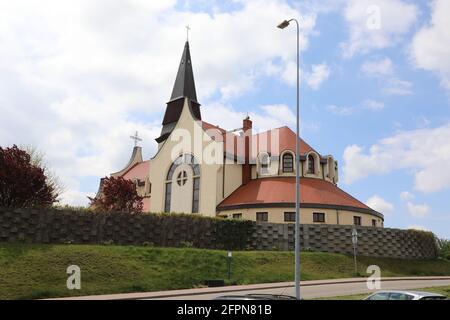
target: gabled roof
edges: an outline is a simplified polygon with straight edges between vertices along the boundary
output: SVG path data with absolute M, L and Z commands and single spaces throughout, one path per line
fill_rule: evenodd
M 142 153 L 142 147 L 136 146 L 135 146 L 132 153 L 131 157 L 127 165 L 120 171 L 111 174 L 112 177 L 117 177 L 122 176 L 133 167 L 137 164 L 143 162 Z
M 121 176 L 125 179 L 134 180 L 132 179 L 146 180 L 144 179 L 148 176 L 150 169 L 150 162 L 149 160 L 142 162 L 136 164 Z
M 252 180 L 248 183 L 240 187 L 218 205 L 217 209 L 220 211 L 237 209 L 241 208 L 288 207 L 295 207 L 295 177 L 277 177 L 275 178 L 261 178 Z M 333 184 L 322 179 L 308 178 L 300 178 L 300 202 L 302 207 L 327 208 L 354 211 L 368 213 L 383 218 L 383 215 L 377 212 Z
M 296 147 L 296 134 L 288 126 L 281 127 L 252 135 L 252 149 L 251 154 L 255 157 L 261 152 L 267 152 L 271 154 L 271 156 L 280 156 L 284 151 L 289 150 L 295 153 Z M 218 137 L 225 142 L 224 150 L 227 155 L 232 156 L 243 157 L 244 150 L 239 146 L 243 146 L 243 137 L 234 133 L 228 132 L 224 129 L 204 121 L 202 121 L 202 126 L 204 130 L 208 132 L 210 136 L 214 136 L 217 140 Z M 307 143 L 302 139 L 300 139 L 300 154 L 305 155 L 312 151 L 320 154 Z

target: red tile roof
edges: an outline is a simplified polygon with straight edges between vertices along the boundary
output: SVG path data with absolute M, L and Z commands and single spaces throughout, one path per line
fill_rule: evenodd
M 218 210 L 225 210 L 231 207 L 247 206 L 254 207 L 271 205 L 275 206 L 279 205 L 280 207 L 295 204 L 295 177 L 278 177 L 276 178 L 265 178 L 255 179 L 240 187 L 235 191 L 218 206 Z M 331 183 L 321 179 L 309 178 L 300 178 L 300 201 L 303 206 L 310 205 L 318 205 L 332 207 L 346 207 L 358 209 L 382 216 L 366 205 Z
M 286 150 L 289 150 L 295 152 L 296 146 L 296 134 L 289 127 L 285 126 L 283 127 L 274 129 L 252 135 L 252 150 L 254 159 L 260 152 L 269 152 L 273 156 L 278 156 Z M 206 122 L 202 121 L 203 129 L 209 131 L 210 136 L 215 136 L 216 140 L 218 138 L 225 142 L 225 152 L 231 155 L 243 156 L 243 150 L 238 150 L 238 146 L 243 146 L 243 137 L 240 136 L 234 133 L 229 133 L 224 129 Z M 318 152 L 302 139 L 300 139 L 300 152 L 303 156 L 311 151 Z M 233 141 L 231 145 L 229 143 Z

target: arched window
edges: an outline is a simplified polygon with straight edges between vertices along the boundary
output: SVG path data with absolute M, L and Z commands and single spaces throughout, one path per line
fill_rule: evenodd
M 308 174 L 315 174 L 315 158 L 312 154 L 308 155 Z
M 284 154 L 282 160 L 282 171 L 285 173 L 290 173 L 294 172 L 294 158 L 292 154 L 288 152 L 289 153 Z
M 188 154 L 180 156 L 174 161 L 169 170 L 166 178 L 165 201 L 164 211 L 167 213 L 171 211 L 171 202 L 172 190 L 173 176 L 175 171 L 180 165 L 185 164 L 189 165 L 192 169 L 193 173 L 193 190 L 192 213 L 198 213 L 199 211 L 200 171 L 200 167 L 194 156 Z M 182 171 L 177 175 L 176 180 L 179 186 L 184 186 L 188 180 L 186 171 Z

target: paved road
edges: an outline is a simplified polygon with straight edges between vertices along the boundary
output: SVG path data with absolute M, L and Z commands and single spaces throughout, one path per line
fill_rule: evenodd
M 229 295 L 254 293 L 271 294 L 279 294 L 294 295 L 294 284 L 290 282 L 288 283 L 256 284 L 256 285 L 237 286 L 218 288 L 204 288 L 180 290 L 140 293 L 109 295 L 82 297 L 65 298 L 71 300 L 121 300 L 125 299 L 142 300 L 210 300 L 222 295 Z M 304 299 L 308 299 L 367 293 L 373 292 L 367 288 L 365 279 L 359 278 L 351 279 L 302 281 L 302 295 Z M 450 277 L 413 277 L 408 278 L 383 278 L 381 285 L 381 289 L 412 289 L 443 286 L 450 286 Z
M 302 287 L 302 297 L 305 299 L 309 299 L 329 297 L 367 293 L 374 292 L 371 290 L 367 289 L 366 283 L 357 282 L 359 283 L 341 283 L 306 286 Z M 222 295 L 239 294 L 237 295 L 254 293 L 271 294 L 283 294 L 295 296 L 295 291 L 293 285 L 286 288 L 282 288 L 259 290 L 253 290 L 233 292 L 204 294 L 200 295 L 190 295 L 173 297 L 157 298 L 158 299 L 185 300 L 210 300 Z M 439 286 L 450 286 L 450 279 L 446 280 L 414 280 L 392 281 L 386 281 L 381 283 L 381 289 L 385 290 L 388 289 L 398 290 L 424 288 Z

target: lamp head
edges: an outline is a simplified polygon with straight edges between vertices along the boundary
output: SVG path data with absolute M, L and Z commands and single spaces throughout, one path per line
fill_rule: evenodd
M 290 22 L 286 20 L 285 20 L 277 26 L 279 27 L 277 28 L 284 29 L 288 26 L 289 26 Z

